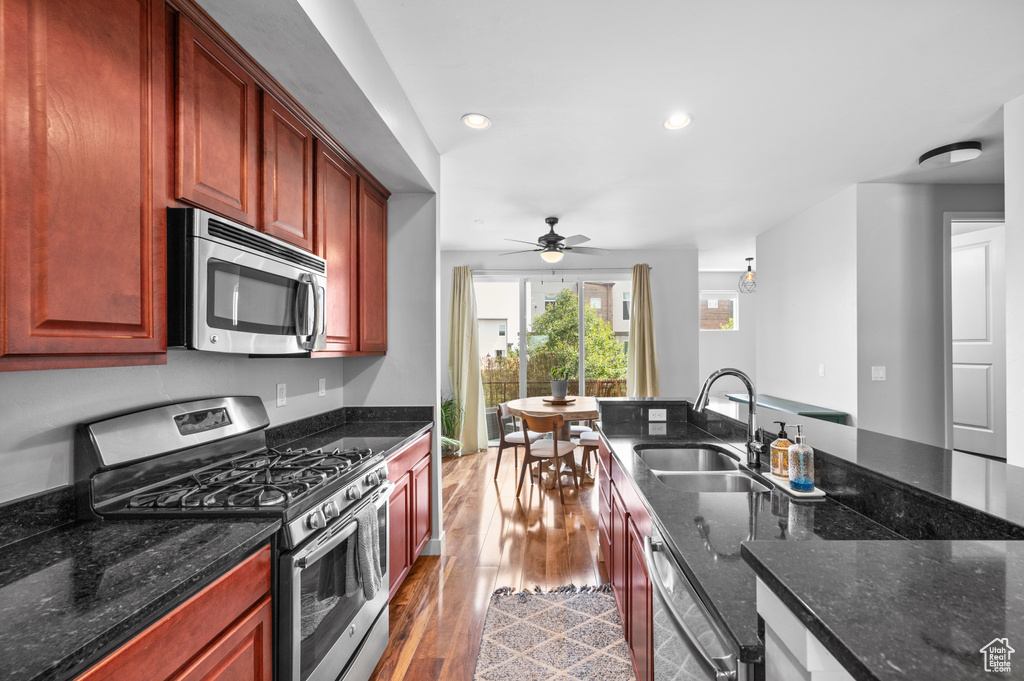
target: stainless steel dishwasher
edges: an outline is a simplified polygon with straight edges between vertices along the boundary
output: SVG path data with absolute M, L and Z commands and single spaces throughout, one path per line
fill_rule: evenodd
M 738 652 L 729 648 L 728 640 L 718 628 L 700 600 L 690 582 L 665 547 L 657 530 L 652 527 L 652 536 L 645 539 L 644 552 L 651 581 L 654 588 L 653 615 L 654 681 L 703 681 L 709 679 L 720 681 L 748 681 L 754 678 L 754 665 L 738 662 Z

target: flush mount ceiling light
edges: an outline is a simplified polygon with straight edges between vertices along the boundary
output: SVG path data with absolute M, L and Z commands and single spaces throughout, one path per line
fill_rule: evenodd
M 752 257 L 746 258 L 747 264 L 747 270 L 741 274 L 738 283 L 738 291 L 741 293 L 754 293 L 756 289 L 755 273 L 752 269 Z
M 955 143 L 933 149 L 920 156 L 918 163 L 922 168 L 937 168 L 954 166 L 978 158 L 982 152 L 982 144 L 977 141 L 968 141 Z
M 665 120 L 664 125 L 665 128 L 671 130 L 677 130 L 688 126 L 693 120 L 691 115 L 687 113 L 681 112 L 679 113 L 674 113 Z
M 491 123 L 490 119 L 485 115 L 477 113 L 467 113 L 461 119 L 464 124 L 471 129 L 480 130 L 486 129 L 490 127 Z

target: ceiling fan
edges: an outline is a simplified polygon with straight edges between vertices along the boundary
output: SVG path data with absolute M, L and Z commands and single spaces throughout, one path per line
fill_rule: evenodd
M 576 235 L 568 237 L 560 236 L 554 232 L 554 228 L 558 221 L 558 217 L 549 217 L 544 220 L 549 226 L 549 232 L 539 237 L 535 243 L 514 239 L 505 239 L 514 242 L 527 244 L 539 247 L 531 249 L 500 254 L 507 255 L 529 252 L 540 252 L 543 260 L 550 263 L 560 262 L 566 252 L 571 251 L 578 254 L 593 255 L 604 255 L 610 252 L 606 249 L 577 246 L 590 240 L 590 238 L 583 235 Z

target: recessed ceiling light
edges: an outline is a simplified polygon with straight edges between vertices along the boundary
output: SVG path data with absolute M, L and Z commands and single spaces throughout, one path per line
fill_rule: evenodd
M 478 225 L 482 225 L 485 224 L 485 221 L 481 219 L 478 219 L 474 220 L 474 223 Z
M 935 168 L 952 166 L 978 158 L 982 152 L 982 145 L 977 140 L 950 144 L 928 151 L 919 158 L 919 165 L 926 168 Z
M 467 113 L 462 118 L 462 122 L 468 127 L 474 129 L 481 130 L 489 128 L 491 124 L 490 119 L 485 115 L 477 113 Z
M 689 125 L 693 119 L 689 113 L 678 113 L 672 114 L 664 123 L 665 128 L 672 130 L 676 130 L 681 129 Z

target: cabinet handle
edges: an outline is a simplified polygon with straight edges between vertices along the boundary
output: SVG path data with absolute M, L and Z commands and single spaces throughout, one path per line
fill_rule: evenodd
M 652 584 L 663 604 L 669 619 L 677 633 L 693 654 L 694 658 L 705 672 L 717 681 L 737 681 L 737 669 L 729 667 L 734 663 L 732 654 L 723 658 L 712 657 L 701 644 L 680 615 L 673 606 L 669 592 L 657 567 L 654 557 L 654 550 L 663 550 L 663 542 L 653 542 L 650 536 L 645 536 L 644 541 L 644 554 Z

